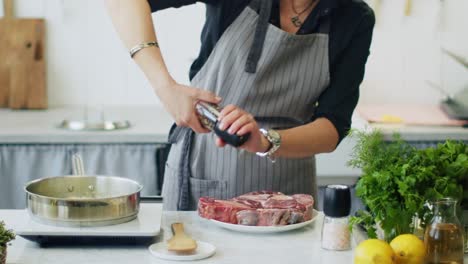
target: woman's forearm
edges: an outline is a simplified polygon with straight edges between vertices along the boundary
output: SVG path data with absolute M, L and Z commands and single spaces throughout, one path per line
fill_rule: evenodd
M 123 43 L 128 50 L 143 42 L 158 41 L 155 32 L 151 15 L 151 11 L 147 0 L 105 0 L 113 23 Z M 134 57 L 134 59 L 146 76 L 158 94 L 161 92 L 160 90 L 167 86 L 166 84 L 173 81 L 168 72 L 160 51 L 158 47 L 150 47 L 139 51 Z
M 277 131 L 281 134 L 282 141 L 281 146 L 275 154 L 276 157 L 295 158 L 301 158 L 310 156 L 321 153 L 333 152 L 337 145 L 339 136 L 337 131 L 333 124 L 327 118 L 319 118 L 316 120 L 308 124 L 290 129 Z
M 221 99 L 214 94 L 208 91 L 176 83 L 169 74 L 160 51 L 158 47 L 153 46 L 140 50 L 133 58 L 142 70 L 151 84 L 166 110 L 170 113 L 177 125 L 191 128 L 193 130 L 198 133 L 204 133 L 209 131 L 201 125 L 195 110 L 195 105 L 198 101 L 202 101 L 217 104 Z M 129 50 L 140 43 L 157 41 L 157 39 L 152 20 L 150 7 L 147 0 L 105 0 L 114 25 L 128 51 Z

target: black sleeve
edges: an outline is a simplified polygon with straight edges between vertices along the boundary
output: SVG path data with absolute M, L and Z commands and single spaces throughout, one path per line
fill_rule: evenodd
M 148 2 L 151 8 L 151 11 L 154 12 L 168 8 L 177 8 L 188 5 L 195 4 L 196 2 L 213 3 L 219 2 L 219 0 L 168 0 L 148 0 Z
M 369 53 L 375 19 L 374 15 L 372 10 L 368 9 L 361 18 L 358 26 L 349 43 L 330 70 L 330 86 L 319 96 L 318 105 L 315 114 L 315 118 L 324 117 L 331 121 L 337 130 L 339 135 L 339 142 L 346 136 L 350 129 L 352 114 L 357 104 L 359 97 L 359 88 L 364 76 L 365 66 Z

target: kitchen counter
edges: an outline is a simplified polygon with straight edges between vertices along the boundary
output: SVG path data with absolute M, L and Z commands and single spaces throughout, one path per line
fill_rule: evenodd
M 159 240 L 167 240 L 171 235 L 169 224 L 178 221 L 184 222 L 187 233 L 197 239 L 214 244 L 217 248 L 216 254 L 210 258 L 197 262 L 201 263 L 214 263 L 219 264 L 236 263 L 321 263 L 352 263 L 352 250 L 337 252 L 323 250 L 320 246 L 321 227 L 323 218 L 321 214 L 314 223 L 301 229 L 283 233 L 271 234 L 252 234 L 240 233 L 223 229 L 212 224 L 208 221 L 201 218 L 194 212 L 163 212 L 162 231 Z M 18 263 L 27 264 L 32 263 L 63 264 L 84 263 L 89 264 L 98 263 L 102 264 L 155 263 L 179 263 L 174 261 L 166 261 L 153 257 L 145 246 L 94 247 L 86 246 L 41 248 L 36 244 L 18 237 L 8 249 L 7 263 Z M 15 210 L 0 210 L 0 219 L 11 225 L 10 228 L 14 228 L 15 222 Z
M 0 145 L 17 144 L 25 145 L 32 144 L 68 144 L 72 146 L 79 144 L 167 144 L 167 135 L 173 121 L 169 114 L 160 106 L 113 106 L 103 107 L 106 119 L 129 120 L 133 126 L 128 129 L 105 132 L 99 131 L 70 131 L 57 128 L 61 121 L 65 119 L 83 119 L 85 115 L 85 107 L 56 107 L 40 111 L 17 111 L 6 109 L 0 109 Z M 463 140 L 468 142 L 468 128 L 446 127 L 412 126 L 389 124 L 370 124 L 355 114 L 353 118 L 353 129 L 368 131 L 372 129 L 380 129 L 387 139 L 391 139 L 393 132 L 399 132 L 403 138 L 423 147 L 431 146 L 446 139 Z M 348 168 L 347 163 L 356 143 L 356 138 L 346 137 L 334 152 L 317 155 L 317 173 L 319 185 L 338 183 L 353 185 L 361 173 L 359 169 Z M 93 107 L 88 111 L 92 120 L 99 116 L 99 107 Z
M 68 107 L 56 107 L 45 110 L 36 110 L 18 111 L 7 109 L 0 109 L 1 128 L 0 133 L 0 144 L 47 143 L 79 143 L 83 144 L 90 143 L 166 143 L 168 132 L 173 121 L 171 116 L 160 106 L 110 106 L 101 108 L 107 120 L 129 120 L 133 126 L 128 129 L 104 132 L 100 131 L 70 131 L 58 128 L 63 119 L 76 120 L 84 119 L 86 107 L 66 106 Z M 457 127 L 409 126 L 394 124 L 369 124 L 359 116 L 353 115 L 353 128 L 359 130 L 380 129 L 389 140 L 393 132 L 399 132 L 404 139 L 412 141 L 441 141 L 451 138 L 451 139 L 468 141 L 468 129 Z M 100 119 L 99 107 L 93 107 L 88 110 L 88 116 L 93 120 Z M 354 139 L 346 138 L 344 144 L 353 143 Z
M 468 141 L 468 128 L 459 127 L 455 127 L 431 126 L 413 126 L 398 124 L 389 124 L 375 123 L 368 126 L 372 129 L 377 129 L 381 130 L 384 135 L 386 139 L 391 139 L 393 133 L 396 132 L 400 134 L 404 140 L 410 141 L 429 142 L 440 141 L 444 141 L 448 139 L 464 141 Z
M 58 128 L 58 126 L 64 119 L 73 120 L 83 120 L 86 114 L 85 107 L 63 107 L 51 108 L 47 110 L 36 110 L 18 111 L 6 109 L 0 109 L 0 118 L 1 122 L 0 137 L 0 144 L 17 144 L 32 143 L 32 144 L 81 143 L 166 143 L 168 132 L 173 121 L 169 114 L 162 107 L 150 106 L 145 107 L 135 106 L 122 106 L 104 107 L 103 112 L 106 120 L 130 121 L 131 125 L 130 129 L 126 129 L 111 131 L 71 131 Z M 88 109 L 88 116 L 90 120 L 98 120 L 100 117 L 100 109 L 96 108 Z
M 220 228 L 201 218 L 194 212 L 163 212 L 162 231 L 158 240 L 164 241 L 171 237 L 170 224 L 174 222 L 183 222 L 187 233 L 196 239 L 214 244 L 217 249 L 215 255 L 210 258 L 196 262 L 199 263 L 233 264 L 244 263 L 267 263 L 271 264 L 298 263 L 353 263 L 353 250 L 343 251 L 329 251 L 321 249 L 320 243 L 323 214 L 320 214 L 315 222 L 303 228 L 283 233 L 269 234 L 254 234 L 240 233 Z M 8 249 L 7 263 L 36 264 L 46 263 L 51 264 L 92 264 L 165 263 L 186 263 L 188 262 L 167 261 L 156 258 L 151 255 L 146 246 L 116 246 L 112 247 L 106 246 L 76 246 L 41 248 L 37 244 L 18 237 Z M 18 210 L 0 210 L 0 220 L 4 220 L 10 228 L 14 228 L 16 222 L 15 215 L 18 215 Z M 354 249 L 356 242 L 362 241 L 363 237 L 360 232 L 354 233 L 353 249 Z M 465 256 L 465 262 L 468 261 L 468 256 Z

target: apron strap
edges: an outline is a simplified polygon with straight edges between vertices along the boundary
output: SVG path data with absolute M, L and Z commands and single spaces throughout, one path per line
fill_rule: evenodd
M 179 192 L 177 205 L 177 209 L 185 211 L 190 209 L 190 179 L 191 175 L 190 162 L 190 157 L 191 147 L 193 139 L 195 133 L 189 128 L 185 127 L 173 126 L 170 133 L 169 140 L 170 143 L 180 142 L 181 139 L 183 143 L 179 164 L 178 173 L 178 190 Z
M 253 0 L 250 5 L 254 8 L 259 7 L 259 15 L 255 31 L 254 39 L 251 47 L 249 52 L 245 67 L 245 72 L 251 73 L 255 73 L 257 68 L 258 62 L 261 56 L 268 27 L 272 6 L 272 0 Z
M 183 136 L 184 131 L 183 127 L 180 127 L 175 124 L 177 123 L 173 123 L 170 129 L 168 136 L 168 142 L 171 144 L 177 143 L 180 139 L 181 136 Z

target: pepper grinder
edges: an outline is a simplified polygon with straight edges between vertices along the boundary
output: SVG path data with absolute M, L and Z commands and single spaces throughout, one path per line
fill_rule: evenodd
M 328 185 L 325 190 L 324 201 L 324 213 L 325 215 L 322 230 L 322 247 L 323 249 L 339 251 L 351 249 L 351 236 L 349 228 L 349 216 L 351 204 L 350 191 L 349 187 L 345 185 Z

